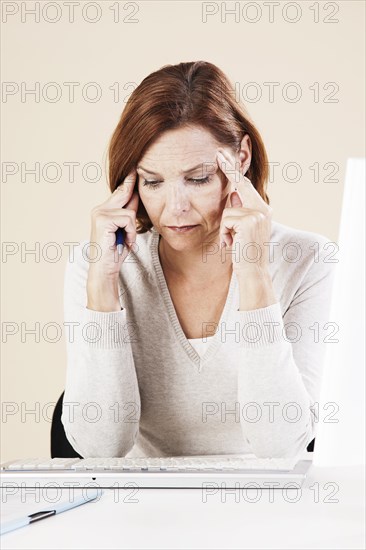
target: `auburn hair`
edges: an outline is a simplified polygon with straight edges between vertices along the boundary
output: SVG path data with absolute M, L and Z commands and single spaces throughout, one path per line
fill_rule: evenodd
M 268 160 L 264 144 L 258 131 L 249 117 L 243 104 L 236 99 L 232 84 L 223 71 L 213 64 L 205 61 L 184 62 L 174 65 L 166 65 L 145 77 L 130 95 L 109 143 L 108 153 L 109 169 L 109 187 L 112 193 L 137 165 L 149 147 L 163 132 L 186 126 L 199 126 L 209 131 L 220 145 L 232 148 L 235 152 L 239 152 L 242 138 L 248 133 L 251 141 L 251 163 L 246 175 L 264 201 L 269 205 L 269 199 L 266 193 L 268 174 Z M 140 199 L 136 217 L 136 233 L 144 233 L 152 228 L 152 223 Z M 138 192 L 138 175 L 134 191 Z

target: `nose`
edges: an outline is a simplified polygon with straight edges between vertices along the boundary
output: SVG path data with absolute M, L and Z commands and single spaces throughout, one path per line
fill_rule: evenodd
M 179 181 L 167 186 L 166 206 L 170 213 L 176 216 L 183 212 L 187 212 L 190 207 L 189 193 L 185 187 L 184 183 Z

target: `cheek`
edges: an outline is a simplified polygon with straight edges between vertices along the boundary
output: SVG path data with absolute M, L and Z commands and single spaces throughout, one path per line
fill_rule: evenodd
M 205 208 L 209 212 L 214 212 L 219 211 L 221 207 L 222 199 L 221 195 L 219 191 L 215 192 L 206 193 L 205 196 L 202 196 L 200 201 L 201 203 Z
M 150 201 L 154 199 L 154 193 L 158 192 L 157 191 L 151 190 L 146 186 L 140 184 L 137 189 L 141 200 L 145 203 L 146 206 L 149 206 Z
M 221 211 L 225 206 L 227 199 L 229 191 L 229 186 L 227 181 L 225 182 L 220 179 L 218 179 L 210 188 L 206 188 L 202 193 L 202 199 L 206 201 L 207 205 L 209 205 L 212 210 L 216 210 Z
M 141 185 L 138 187 L 139 199 L 143 205 L 148 215 L 152 220 L 156 220 L 160 213 L 162 209 L 162 202 L 163 204 L 162 198 L 159 194 L 158 190 L 149 191 L 146 187 Z
M 227 196 L 223 193 L 223 189 L 221 185 L 218 185 L 215 189 L 205 190 L 205 192 L 198 192 L 196 196 L 196 200 L 192 202 L 203 215 L 207 219 L 216 220 L 221 218 L 223 210 L 225 207 Z

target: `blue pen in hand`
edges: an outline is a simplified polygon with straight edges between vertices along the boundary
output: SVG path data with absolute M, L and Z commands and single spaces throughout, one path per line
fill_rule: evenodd
M 125 230 L 122 228 L 118 228 L 116 232 L 116 243 L 118 255 L 121 255 L 123 251 L 123 248 L 125 240 Z
M 118 255 L 122 254 L 125 241 L 126 231 L 122 228 L 118 228 L 115 234 L 116 234 L 116 243 Z M 120 181 L 116 187 L 116 189 L 120 186 L 121 182 Z
M 123 247 L 125 246 L 126 232 L 125 228 L 119 228 L 115 231 L 116 237 L 116 244 L 118 255 L 121 255 L 123 251 Z M 132 191 L 134 190 L 130 186 L 135 184 L 134 176 L 135 170 L 134 168 L 128 175 L 126 179 L 124 180 L 129 190 Z M 130 198 L 128 203 L 124 205 L 124 208 L 128 207 L 135 200 Z M 121 181 L 119 181 L 116 187 L 116 189 L 121 185 Z

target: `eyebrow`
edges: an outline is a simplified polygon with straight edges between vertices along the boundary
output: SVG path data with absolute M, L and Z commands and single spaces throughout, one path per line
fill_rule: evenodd
M 192 172 L 198 168 L 199 168 L 205 165 L 205 164 L 210 165 L 212 165 L 216 164 L 214 162 L 210 163 L 206 163 L 202 162 L 204 163 L 199 163 L 199 164 L 187 170 L 181 172 L 184 174 L 186 174 Z M 157 176 L 161 177 L 161 175 L 155 172 L 148 170 L 144 168 L 140 165 L 139 166 L 138 164 L 137 169 L 140 169 L 147 173 Z

